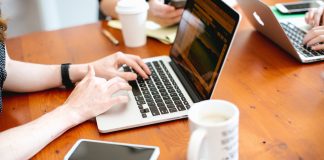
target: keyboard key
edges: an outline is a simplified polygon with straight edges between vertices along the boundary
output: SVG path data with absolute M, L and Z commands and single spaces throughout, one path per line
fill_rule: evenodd
M 165 100 L 165 103 L 168 104 L 173 104 L 173 102 L 170 98 L 169 100 Z
M 139 105 L 146 104 L 146 102 L 144 101 L 137 101 L 138 106 Z
M 158 105 L 157 106 L 160 108 L 161 107 L 165 107 L 165 104 L 160 102 L 156 104 Z
M 186 109 L 184 106 L 185 105 L 179 104 L 177 104 L 176 107 L 179 111 L 187 110 Z
M 167 108 L 165 107 L 160 107 L 159 109 L 161 113 L 161 114 L 165 114 L 169 113 Z
M 154 100 L 156 101 L 154 102 L 159 103 L 163 103 L 163 100 L 158 98 Z
M 146 98 L 150 98 L 153 97 L 149 94 L 144 94 L 145 100 Z
M 141 114 L 142 113 L 146 113 L 144 109 L 140 109 Z
M 168 90 L 164 89 L 159 89 L 160 92 L 166 92 Z
M 153 95 L 153 98 L 156 99 L 161 99 L 161 96 L 159 95 Z
M 168 96 L 163 96 L 163 99 L 165 100 L 169 100 L 172 99 Z
M 142 117 L 145 118 L 147 118 L 147 115 L 144 113 L 142 113 Z
M 172 113 L 177 112 L 177 109 L 175 108 L 171 108 L 173 109 L 169 109 L 170 113 Z
M 146 104 L 150 107 L 153 107 L 157 105 L 153 102 L 149 102 Z
M 150 110 L 153 116 L 155 116 L 160 115 L 160 114 L 159 110 L 155 107 L 150 107 Z
M 136 82 L 137 81 L 129 81 L 130 86 L 132 87 L 132 91 L 134 95 L 135 96 L 142 95 L 142 94 Z
M 175 97 L 175 96 L 171 98 L 175 101 L 176 100 L 180 100 L 180 98 L 179 97 Z
M 172 108 L 176 108 L 176 107 L 173 103 L 171 104 L 167 104 L 167 108 L 171 109 Z
M 159 93 L 155 91 L 152 91 L 151 94 L 154 95 L 159 95 Z
M 148 98 L 147 97 L 146 102 L 154 102 L 153 98 Z

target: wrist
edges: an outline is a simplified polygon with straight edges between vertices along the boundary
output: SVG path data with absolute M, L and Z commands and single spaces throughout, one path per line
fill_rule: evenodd
M 73 109 L 73 107 L 66 105 L 68 104 L 63 104 L 55 109 L 56 114 L 60 115 L 62 121 L 63 120 L 69 129 L 83 122 L 81 119 L 83 118 Z
M 70 78 L 73 83 L 79 82 L 80 81 L 84 78 L 88 71 L 88 64 L 74 64 L 70 66 L 69 73 Z
M 60 124 L 63 123 L 62 128 L 63 126 L 64 130 L 67 130 L 79 124 L 78 119 L 76 113 L 73 112 L 73 110 L 64 104 L 58 107 L 52 112 L 50 112 L 58 123 L 61 122 Z

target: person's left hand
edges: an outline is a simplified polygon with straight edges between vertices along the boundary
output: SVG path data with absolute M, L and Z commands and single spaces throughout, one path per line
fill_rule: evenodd
M 324 11 L 324 7 L 320 7 L 315 9 L 314 8 L 310 9 L 305 15 L 305 19 L 306 23 L 312 26 L 313 27 L 315 27 L 323 25 L 324 21 L 324 15 L 323 17 Z
M 313 28 L 309 31 L 308 32 L 305 36 L 303 42 L 306 46 L 311 47 L 312 50 L 320 50 L 324 49 L 324 44 L 322 44 L 324 41 L 324 26 L 318 26 Z
M 104 78 L 108 80 L 112 78 L 117 76 L 122 78 L 128 81 L 134 80 L 138 77 L 135 73 L 127 72 L 123 72 L 119 71 L 119 68 L 124 64 L 125 64 L 129 66 L 134 70 L 142 77 L 145 79 L 151 74 L 151 72 L 147 65 L 145 64 L 139 56 L 137 56 L 129 54 L 125 54 L 121 52 L 117 52 L 113 54 L 98 60 L 90 63 L 94 68 L 97 76 L 100 77 Z

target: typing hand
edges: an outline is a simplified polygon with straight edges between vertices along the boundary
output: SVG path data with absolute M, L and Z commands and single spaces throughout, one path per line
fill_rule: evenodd
M 324 41 L 324 26 L 319 26 L 312 28 L 305 36 L 303 42 L 307 47 L 311 47 L 312 50 L 320 50 L 324 49 L 324 44 L 322 44 Z
M 131 90 L 131 86 L 123 79 L 118 77 L 113 78 L 108 81 L 103 78 L 99 78 L 95 76 L 95 72 L 92 66 L 89 66 L 87 75 L 83 79 L 80 83 L 78 83 L 76 87 L 66 101 L 63 106 L 68 108 L 71 112 L 71 119 L 75 125 L 76 125 L 96 116 L 109 110 L 112 106 L 128 102 L 128 96 L 125 95 L 111 96 L 120 91 L 126 91 Z
M 159 0 L 150 0 L 149 3 L 148 19 L 149 19 L 161 25 L 162 26 L 169 26 L 177 23 L 180 21 L 182 13 L 183 13 L 183 9 L 176 9 L 175 7 L 161 3 Z
M 316 9 L 310 9 L 305 15 L 305 19 L 306 23 L 312 26 L 313 27 L 315 27 L 323 25 L 324 21 L 324 17 L 323 15 L 324 11 L 324 7 L 320 7 Z
M 119 71 L 119 68 L 124 64 L 131 67 L 142 77 L 146 79 L 151 73 L 150 69 L 148 67 L 142 60 L 139 56 L 137 56 L 129 54 L 125 54 L 121 52 L 116 53 L 98 60 L 91 63 L 89 64 L 93 65 L 97 76 L 100 77 L 107 79 L 107 80 L 117 76 L 122 78 L 128 81 L 134 80 L 138 77 L 135 73 L 129 72 L 123 72 Z

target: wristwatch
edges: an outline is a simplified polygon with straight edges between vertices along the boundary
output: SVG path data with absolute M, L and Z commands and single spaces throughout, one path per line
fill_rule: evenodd
M 69 68 L 71 64 L 72 63 L 64 63 L 66 64 L 61 64 L 61 71 L 62 83 L 65 87 L 67 89 L 73 88 L 75 86 L 73 82 L 71 80 L 69 74 Z

